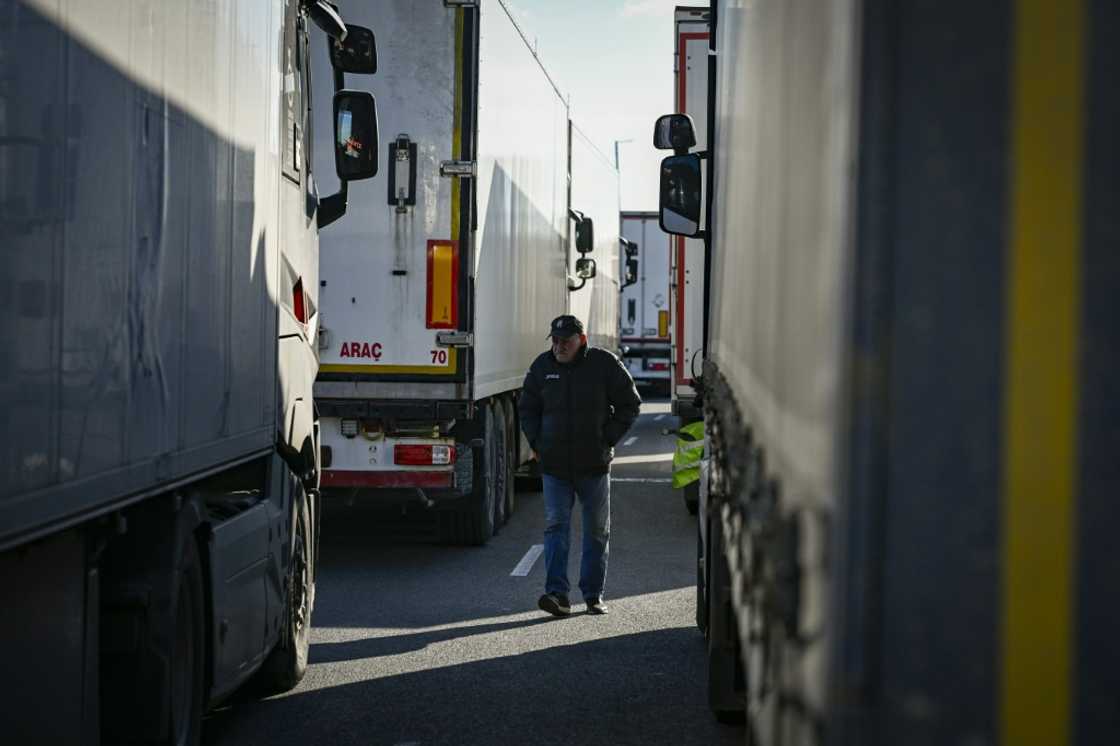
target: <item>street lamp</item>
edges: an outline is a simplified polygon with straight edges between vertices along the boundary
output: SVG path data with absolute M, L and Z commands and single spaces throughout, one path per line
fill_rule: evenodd
M 614 155 L 614 165 L 617 172 L 619 169 L 619 144 L 633 142 L 633 138 L 626 139 L 613 140 Z

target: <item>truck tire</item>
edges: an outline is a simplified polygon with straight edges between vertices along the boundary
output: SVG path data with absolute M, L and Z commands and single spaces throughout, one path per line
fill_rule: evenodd
M 204 710 L 204 667 L 206 644 L 206 635 L 204 621 L 204 595 L 201 562 L 196 541 L 192 535 L 184 539 L 178 561 L 174 616 L 174 631 L 170 672 L 170 725 L 165 743 L 175 746 L 191 746 L 200 743 L 202 715 Z
M 699 500 L 699 482 L 695 481 L 684 486 L 682 490 L 682 494 L 685 507 L 689 514 L 694 516 L 698 514 Z
M 707 589 L 709 566 L 709 560 L 704 551 L 699 521 L 697 521 L 697 537 L 696 542 L 697 546 L 696 591 L 696 610 L 695 614 L 697 627 L 706 638 L 708 634 L 708 612 Z
M 200 501 L 193 499 L 178 507 L 179 496 L 167 496 L 144 502 L 127 514 L 129 530 L 109 545 L 100 564 L 103 581 L 100 615 L 99 661 L 102 740 L 108 743 L 131 742 L 183 745 L 198 744 L 201 736 L 201 719 L 206 704 L 205 666 L 208 644 L 204 567 L 195 533 L 206 512 Z
M 505 416 L 506 428 L 506 470 L 505 493 L 505 522 L 509 521 L 514 512 L 516 504 L 515 474 L 518 462 L 518 452 L 519 428 L 512 401 L 506 398 L 500 403 Z
M 301 481 L 289 475 L 293 491 L 294 524 L 292 531 L 291 553 L 286 578 L 285 606 L 281 638 L 266 659 L 257 675 L 257 688 L 263 694 L 275 694 L 291 690 L 301 681 L 307 671 L 310 639 L 313 575 L 313 549 L 309 507 L 307 497 Z
M 730 590 L 730 573 L 723 551 L 723 520 L 717 515 L 710 520 L 707 548 L 710 554 L 708 582 L 706 587 L 708 607 L 707 615 L 708 689 L 709 705 L 718 722 L 725 724 L 743 724 L 746 718 L 746 701 L 742 665 L 739 654 L 738 630 L 731 607 Z
M 495 470 L 497 460 L 491 456 L 498 444 L 493 407 L 486 405 L 484 417 L 484 444 L 482 449 L 471 449 L 473 462 L 472 492 L 439 510 L 437 514 L 437 529 L 440 540 L 446 543 L 462 545 L 481 546 L 487 543 L 495 531 L 495 517 L 496 513 L 494 485 L 496 481 Z
M 508 470 L 508 426 L 503 407 L 499 401 L 495 401 L 490 408 L 490 417 L 488 423 L 488 433 L 491 426 L 494 432 L 493 449 L 489 448 L 491 440 L 487 438 L 487 448 L 491 455 L 492 463 L 488 466 L 487 473 L 493 477 L 490 488 L 493 493 L 494 519 L 494 533 L 497 534 L 508 518 L 507 474 Z

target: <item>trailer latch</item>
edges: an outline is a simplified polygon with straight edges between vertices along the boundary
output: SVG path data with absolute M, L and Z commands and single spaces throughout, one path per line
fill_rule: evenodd
M 445 347 L 473 347 L 474 340 L 474 336 L 472 332 L 458 331 L 447 331 L 445 332 L 437 332 L 436 337 L 436 342 L 438 346 Z
M 474 178 L 476 174 L 476 162 L 472 160 L 451 160 L 440 162 L 440 175 L 444 177 Z

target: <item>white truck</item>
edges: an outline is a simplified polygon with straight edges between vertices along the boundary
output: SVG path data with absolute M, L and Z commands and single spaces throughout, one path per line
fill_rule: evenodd
M 620 340 L 622 347 L 622 358 L 639 388 L 650 388 L 664 395 L 671 394 L 670 362 L 671 352 L 670 327 L 670 250 L 677 240 L 666 235 L 658 225 L 658 212 L 621 212 L 621 235 L 632 246 L 633 256 L 624 256 L 622 272 L 626 273 L 626 261 L 637 259 L 639 268 L 633 283 L 623 285 L 620 300 Z
M 314 389 L 322 418 L 323 494 L 390 502 L 406 499 L 437 510 L 438 533 L 448 542 L 485 543 L 514 509 L 513 473 L 531 454 L 517 426 L 516 400 L 527 366 L 543 350 L 550 320 L 570 310 L 570 296 L 592 292 L 580 279 L 596 280 L 594 215 L 617 214 L 617 178 L 588 157 L 588 179 L 580 173 L 581 154 L 570 160 L 572 138 L 567 104 L 501 1 L 447 2 L 440 0 L 388 0 L 353 9 L 354 21 L 376 28 L 384 41 L 384 64 L 373 87 L 383 97 L 381 128 L 388 145 L 381 175 L 350 188 L 350 212 L 324 240 L 320 341 L 321 369 Z M 610 207 L 579 199 L 573 190 L 595 178 L 610 178 Z M 600 245 L 599 277 L 613 283 L 617 233 L 612 247 Z M 591 303 L 587 308 L 595 331 L 612 310 Z M 569 279 L 569 266 L 583 277 Z M 318 132 L 329 132 L 325 119 Z
M 375 67 L 374 39 L 369 29 L 346 28 L 331 5 L 315 0 L 145 3 L 118 15 L 86 2 L 22 0 L 4 5 L 0 39 L 0 242 L 9 315 L 0 329 L 0 571 L 5 590 L 2 632 L 5 664 L 0 731 L 9 743 L 198 743 L 203 711 L 255 676 L 268 690 L 294 687 L 306 669 L 317 554 L 318 433 L 311 392 L 317 365 L 318 216 L 321 208 L 339 213 L 338 195 L 319 198 L 312 178 L 308 120 L 311 99 L 307 47 L 313 21 L 346 46 L 336 48 L 352 72 Z M 371 95 L 345 91 L 333 103 L 353 144 L 376 146 L 376 119 Z M 343 155 L 342 173 L 362 179 L 377 170 L 373 158 Z M 319 107 L 330 109 L 328 84 Z

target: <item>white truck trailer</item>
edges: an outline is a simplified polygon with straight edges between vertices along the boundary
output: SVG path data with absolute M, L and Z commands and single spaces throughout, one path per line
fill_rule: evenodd
M 638 386 L 652 389 L 665 395 L 671 393 L 670 362 L 671 348 L 670 331 L 670 248 L 676 245 L 676 237 L 670 237 L 659 228 L 657 212 L 621 212 L 621 236 L 635 246 L 635 257 L 623 257 L 623 273 L 628 258 L 638 259 L 638 270 L 635 282 L 623 285 L 620 301 L 620 340 L 622 347 L 622 358 Z
M 569 309 L 569 244 L 574 233 L 580 248 L 590 248 L 592 219 L 572 220 L 569 199 L 569 122 L 567 105 L 501 1 L 447 2 L 440 0 L 388 0 L 352 10 L 354 21 L 376 28 L 384 41 L 384 63 L 373 88 L 384 96 L 381 127 L 388 145 L 381 175 L 350 188 L 350 213 L 324 238 L 320 350 L 322 364 L 314 391 L 322 422 L 323 485 L 325 493 L 387 502 L 407 498 L 437 509 L 440 535 L 455 543 L 484 543 L 514 509 L 513 471 L 530 454 L 516 424 L 515 398 L 529 364 L 544 348 L 549 321 Z M 608 278 L 613 269 L 609 260 L 599 263 Z M 592 266 L 582 257 L 585 276 Z
M 1120 729 L 1120 595 L 1116 594 L 1120 429 L 1120 223 L 1120 109 L 1115 88 L 1120 62 L 1114 35 L 1120 14 L 1116 3 L 1018 1 L 984 7 L 889 0 L 719 2 L 712 3 L 715 91 L 708 144 L 709 221 L 705 221 L 701 154 L 690 152 L 686 126 L 662 167 L 664 224 L 711 241 L 709 335 L 703 375 L 708 474 L 700 516 L 699 619 L 707 633 L 710 702 L 721 716 L 745 718 L 751 744 L 1107 744 Z
M 581 270 L 579 262 L 592 257 L 596 267 L 594 277 L 570 283 L 569 311 L 584 322 L 590 344 L 616 353 L 619 348 L 618 318 L 620 283 L 620 251 L 618 215 L 620 198 L 618 173 L 612 163 L 575 124 L 570 122 L 570 158 L 571 208 L 577 215 L 591 219 L 593 227 L 593 249 L 589 252 L 579 252 L 574 239 L 569 242 L 569 277 L 578 277 Z
M 0 44 L 0 245 L 9 315 L 0 330 L 0 576 L 4 582 L 4 675 L 0 732 L 8 743 L 198 743 L 202 711 L 257 674 L 267 689 L 294 687 L 306 669 L 317 550 L 318 436 L 311 395 L 317 364 L 318 204 L 308 157 L 308 41 L 311 19 L 339 39 L 347 30 L 331 7 L 311 0 L 144 3 L 118 15 L 86 2 L 23 0 L 3 4 Z M 348 116 L 353 140 L 374 145 L 376 121 L 369 93 L 337 96 L 334 107 Z M 373 36 L 350 29 L 349 40 L 363 39 L 372 64 Z M 368 158 L 349 169 L 358 178 L 377 168 Z

